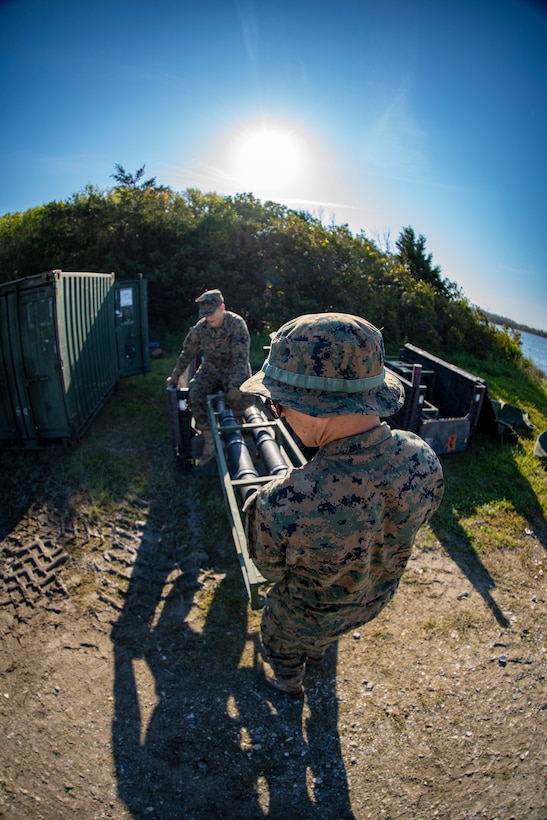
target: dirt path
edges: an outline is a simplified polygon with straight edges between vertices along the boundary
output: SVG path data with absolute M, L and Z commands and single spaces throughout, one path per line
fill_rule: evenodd
M 544 820 L 547 816 L 545 550 L 537 534 L 523 533 L 520 553 L 494 555 L 488 568 L 457 563 L 431 538 L 416 549 L 398 595 L 381 616 L 359 633 L 347 636 L 307 680 L 307 696 L 301 704 L 266 690 L 254 672 L 258 616 L 247 608 L 229 534 L 217 521 L 215 539 L 202 549 L 198 538 L 204 515 L 187 485 L 177 502 L 187 530 L 174 536 L 170 507 L 129 506 L 114 519 L 91 528 L 44 502 L 31 507 L 1 542 L 4 569 L 0 622 L 2 645 L 0 707 L 3 741 L 1 745 L 0 815 L 7 818 L 153 818 L 172 820 L 199 818 L 415 818 Z M 214 478 L 203 483 L 209 503 L 218 496 Z

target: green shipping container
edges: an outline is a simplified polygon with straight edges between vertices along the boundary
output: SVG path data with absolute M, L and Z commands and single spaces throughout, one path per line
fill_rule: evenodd
M 147 317 L 147 284 L 145 279 L 115 281 L 114 274 L 79 272 L 72 273 L 56 270 L 0 285 L 0 445 L 22 448 L 36 448 L 51 442 L 70 444 L 78 441 L 121 377 L 150 371 Z

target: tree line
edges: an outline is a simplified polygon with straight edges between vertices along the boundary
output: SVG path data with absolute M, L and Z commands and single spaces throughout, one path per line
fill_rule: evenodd
M 180 193 L 157 183 L 155 178 L 144 179 L 144 165 L 133 174 L 116 164 L 113 187 L 103 191 L 91 185 L 66 199 L 0 217 L 0 282 L 50 270 L 115 272 L 117 279 L 134 278 L 142 273 L 148 280 L 150 327 L 155 334 L 178 333 L 196 318 L 195 298 L 206 288 L 221 288 L 228 308 L 244 316 L 252 333 L 270 331 L 296 315 L 313 312 L 336 311 L 359 314 L 381 328 L 387 345 L 401 345 L 408 341 L 437 354 L 466 353 L 482 358 L 519 358 L 518 338 L 499 332 L 484 313 L 471 304 L 457 284 L 446 279 L 426 249 L 426 240 L 410 226 L 403 228 L 393 247 L 383 249 L 363 232 L 355 236 L 346 225 L 327 225 L 308 213 L 268 201 L 263 203 L 248 192 L 227 197 L 190 188 Z

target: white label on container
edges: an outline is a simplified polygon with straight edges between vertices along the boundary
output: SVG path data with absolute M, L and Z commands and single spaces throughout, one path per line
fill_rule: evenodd
M 133 292 L 131 288 L 124 288 L 120 290 L 120 307 L 128 307 L 132 306 L 133 302 Z

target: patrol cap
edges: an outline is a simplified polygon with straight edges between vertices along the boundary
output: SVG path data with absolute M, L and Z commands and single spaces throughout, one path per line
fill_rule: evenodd
M 221 290 L 215 289 L 206 291 L 195 300 L 199 307 L 199 316 L 204 317 L 212 314 L 219 306 L 225 302 Z
M 241 392 L 262 396 L 311 416 L 331 416 L 356 414 L 373 414 L 385 417 L 394 414 L 404 403 L 404 388 L 397 376 L 384 368 L 384 346 L 381 331 L 362 318 L 344 313 L 305 314 L 284 324 L 273 336 L 268 356 L 259 372 L 240 385 Z

